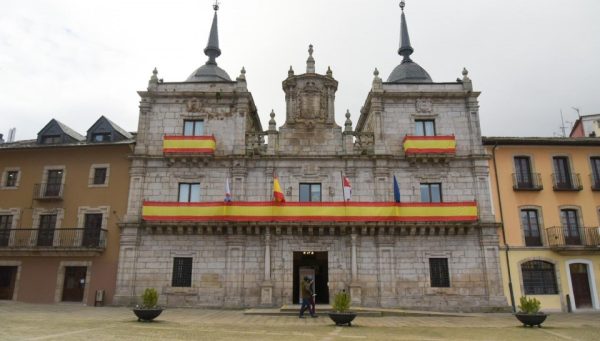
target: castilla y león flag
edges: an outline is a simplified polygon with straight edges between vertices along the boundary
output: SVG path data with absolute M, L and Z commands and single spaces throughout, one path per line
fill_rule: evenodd
M 275 202 L 285 202 L 285 198 L 283 193 L 277 176 L 274 176 L 273 191 L 273 197 Z

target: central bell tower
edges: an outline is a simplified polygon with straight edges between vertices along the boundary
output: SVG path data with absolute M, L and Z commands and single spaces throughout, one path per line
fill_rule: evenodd
M 282 86 L 285 93 L 286 105 L 286 120 L 279 132 L 279 152 L 285 154 L 335 154 L 342 150 L 341 135 L 341 127 L 335 123 L 335 111 L 334 104 L 338 83 L 333 77 L 329 66 L 325 75 L 317 74 L 315 70 L 315 61 L 313 57 L 314 47 L 310 45 L 308 50 L 309 54 L 306 64 L 306 73 L 296 76 L 292 68 L 288 72 L 288 77 L 283 81 Z

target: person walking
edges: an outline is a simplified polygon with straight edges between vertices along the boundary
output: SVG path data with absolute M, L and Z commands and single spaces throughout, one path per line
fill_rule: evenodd
M 312 282 L 310 277 L 305 276 L 301 286 L 302 304 L 300 309 L 299 318 L 304 318 L 304 311 L 308 308 L 311 317 L 316 317 L 313 310 L 311 306 L 311 301 L 313 293 L 312 292 Z

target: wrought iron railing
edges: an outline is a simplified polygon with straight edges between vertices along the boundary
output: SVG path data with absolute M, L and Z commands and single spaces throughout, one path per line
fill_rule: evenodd
M 88 249 L 102 249 L 106 248 L 106 244 L 107 230 L 94 228 L 71 228 L 49 229 L 29 229 L 19 228 L 17 229 L 0 229 L 0 247 L 4 248 L 23 249 L 47 248 Z
M 34 190 L 33 195 L 34 199 L 39 200 L 62 200 L 63 198 L 65 185 L 61 183 L 40 183 L 34 185 Z
M 540 173 L 512 173 L 513 185 L 513 189 L 515 190 L 534 191 L 538 191 L 543 189 L 542 179 Z
M 600 227 L 574 227 L 554 226 L 546 229 L 548 243 L 550 247 L 559 247 L 580 246 L 595 247 L 600 246 Z
M 556 191 L 579 191 L 583 189 L 581 178 L 579 173 L 574 173 L 567 176 L 559 176 L 553 172 L 552 176 L 553 184 L 553 189 Z

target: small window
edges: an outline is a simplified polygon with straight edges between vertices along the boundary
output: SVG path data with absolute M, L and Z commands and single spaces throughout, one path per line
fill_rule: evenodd
M 202 136 L 204 133 L 204 124 L 203 120 L 185 120 L 184 123 L 184 130 L 183 135 L 186 136 Z
M 299 200 L 301 202 L 321 202 L 321 184 L 315 183 L 300 183 Z
M 436 135 L 435 128 L 435 121 L 433 120 L 416 120 L 415 123 L 416 131 L 415 129 L 415 134 L 418 136 L 434 136 Z
M 111 133 L 109 132 L 105 133 L 94 133 L 92 136 L 92 142 L 110 142 L 111 140 Z
M 430 272 L 431 287 L 450 287 L 449 275 L 448 264 L 448 258 L 429 258 Z
M 96 185 L 104 185 L 106 182 L 107 172 L 107 168 L 94 168 L 93 184 Z
M 421 198 L 421 202 L 426 202 L 437 203 L 442 202 L 442 198 L 441 183 L 420 183 Z
M 7 174 L 5 186 L 8 187 L 16 187 L 18 178 L 19 171 L 8 171 Z
M 192 277 L 192 257 L 175 257 L 173 264 L 172 287 L 191 287 Z
M 591 175 L 592 181 L 592 185 L 593 189 L 597 190 L 600 189 L 600 157 L 591 157 L 590 159 L 592 171 L 592 177 Z
M 529 261 L 521 265 L 523 279 L 524 293 L 527 295 L 535 295 L 558 294 L 554 265 L 548 262 L 542 261 Z
M 200 202 L 200 183 L 179 183 L 179 192 L 178 197 L 179 202 Z
M 524 232 L 525 242 L 526 246 L 542 246 L 538 215 L 538 211 L 534 209 L 522 209 L 521 212 L 521 222 Z
M 44 144 L 56 144 L 61 142 L 61 136 L 59 135 L 46 135 L 44 136 L 43 136 L 41 141 L 43 145 Z

